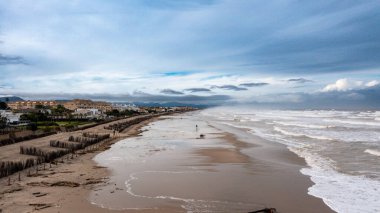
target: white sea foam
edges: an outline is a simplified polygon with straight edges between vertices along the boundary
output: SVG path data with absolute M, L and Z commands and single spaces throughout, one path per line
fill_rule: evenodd
M 292 126 L 308 128 L 318 129 L 322 129 L 333 128 L 337 126 L 329 125 L 319 125 L 307 124 L 291 122 L 285 122 L 277 121 L 273 121 L 273 123 L 279 124 L 285 126 Z
M 357 125 L 365 126 L 369 126 L 380 127 L 380 122 L 366 121 L 359 121 L 351 120 L 335 119 L 324 119 L 324 121 L 328 122 L 332 122 L 344 124 Z
M 284 130 L 278 127 L 274 126 L 274 130 L 281 133 L 285 135 L 297 137 L 305 137 L 313 139 L 324 140 L 333 140 L 335 139 L 323 136 L 311 135 L 299 133 L 296 133 Z
M 230 126 L 237 128 L 247 129 L 251 129 L 253 127 L 244 125 L 239 125 L 231 123 L 225 122 L 219 122 L 219 123 Z
M 119 161 L 124 159 L 121 157 L 111 157 L 105 160 L 114 161 Z
M 378 156 L 380 156 L 380 151 L 377 150 L 367 149 L 363 152 L 373 155 Z
M 309 188 L 309 194 L 322 198 L 324 202 L 334 210 L 338 212 L 351 213 L 374 212 L 380 212 L 380 182 L 360 176 L 355 176 L 347 175 L 331 170 L 321 170 L 313 168 L 305 168 L 300 171 L 306 175 L 310 176 L 315 185 Z

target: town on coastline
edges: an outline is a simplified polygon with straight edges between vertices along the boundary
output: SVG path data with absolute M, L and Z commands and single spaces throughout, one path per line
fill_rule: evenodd
M 27 100 L 10 101 L 5 98 L 4 102 L 0 102 L 0 146 L 6 144 L 12 143 L 45 136 L 59 132 L 73 131 L 90 127 L 103 123 L 112 121 L 117 119 L 140 115 L 191 110 L 194 108 L 188 107 L 144 107 L 131 104 L 113 103 L 102 101 L 97 101 L 82 99 L 76 99 L 64 101 L 52 100 Z

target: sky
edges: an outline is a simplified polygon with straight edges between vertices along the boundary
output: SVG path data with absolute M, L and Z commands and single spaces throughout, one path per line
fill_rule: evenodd
M 289 105 L 311 107 L 344 107 L 348 105 L 357 107 L 380 108 L 380 5 L 380 1 L 306 1 L 284 0 L 267 1 L 245 0 L 98 0 L 0 0 L 0 96 L 15 95 L 27 99 L 56 99 L 87 98 L 114 101 L 149 102 L 176 102 L 214 105 L 227 104 Z

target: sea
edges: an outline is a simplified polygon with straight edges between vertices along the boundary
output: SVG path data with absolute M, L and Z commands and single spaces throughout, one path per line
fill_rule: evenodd
M 247 107 L 219 107 L 203 110 L 201 114 L 214 122 L 243 129 L 254 135 L 261 137 L 271 142 L 284 144 L 291 151 L 305 159 L 307 166 L 299 171 L 303 174 L 310 177 L 314 184 L 308 190 L 308 194 L 322 199 L 329 207 L 338 212 L 380 212 L 380 111 L 350 111 L 328 110 L 272 110 L 254 109 Z

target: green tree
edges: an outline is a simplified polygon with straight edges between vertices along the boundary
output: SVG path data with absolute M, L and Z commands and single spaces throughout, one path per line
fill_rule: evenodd
M 4 117 L 0 116 L 0 129 L 1 129 L 5 128 L 7 123 L 7 119 Z
M 37 124 L 35 123 L 31 123 L 29 126 L 29 127 L 32 131 L 36 131 L 38 128 Z
M 6 102 L 0 102 L 0 110 L 4 110 L 8 109 L 8 106 Z
M 47 108 L 43 105 L 40 104 L 36 105 L 35 104 L 35 109 L 43 109 Z
M 113 110 L 106 113 L 107 115 L 112 116 L 118 117 L 120 114 L 119 110 L 115 109 L 113 109 Z
M 20 119 L 23 120 L 28 120 L 32 122 L 44 121 L 48 120 L 47 116 L 43 113 L 39 112 L 32 112 L 30 113 L 24 114 L 20 116 Z
M 63 105 L 56 105 L 58 106 L 52 109 L 53 114 L 60 115 L 66 114 L 71 112 L 69 111 L 71 110 L 66 109 Z

